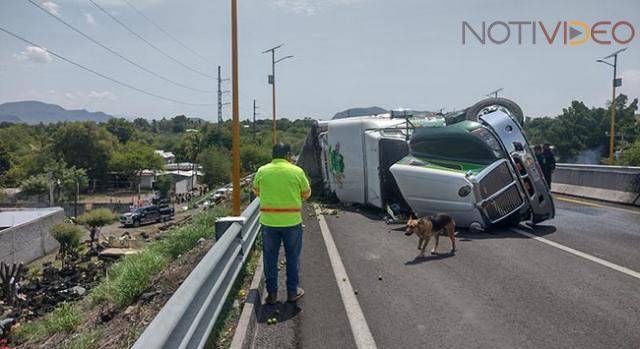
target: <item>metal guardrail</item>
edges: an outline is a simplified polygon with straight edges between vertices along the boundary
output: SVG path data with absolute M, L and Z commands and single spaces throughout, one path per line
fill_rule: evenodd
M 245 209 L 241 215 L 245 220 L 245 224 L 233 223 L 189 275 L 137 340 L 133 347 L 137 349 L 154 349 L 203 348 L 207 341 L 226 300 L 241 269 L 249 254 L 260 228 L 259 219 L 259 202 L 257 198 Z

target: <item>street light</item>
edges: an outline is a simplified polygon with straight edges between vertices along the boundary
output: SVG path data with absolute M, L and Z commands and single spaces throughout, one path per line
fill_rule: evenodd
M 237 17 L 237 0 L 231 0 L 232 52 L 232 140 L 232 183 L 233 187 L 232 200 L 232 216 L 240 216 L 240 142 L 239 105 L 238 90 L 239 92 L 238 81 L 238 40 Z
M 622 80 L 616 78 L 617 72 L 617 58 L 619 54 L 628 48 L 622 48 L 611 54 L 603 58 L 596 61 L 613 67 L 613 89 L 611 105 L 610 137 L 609 159 L 608 162 L 609 165 L 613 165 L 614 144 L 615 132 L 615 110 L 616 87 L 621 86 Z M 613 57 L 615 62 L 612 64 L 604 60 Z
M 275 51 L 279 48 L 285 44 L 281 44 L 269 49 L 264 51 L 262 54 L 271 53 L 272 61 L 272 73 L 269 77 L 269 82 L 272 86 L 272 143 L 276 144 L 277 140 L 276 129 L 276 96 L 275 73 L 275 65 L 278 63 L 290 58 L 295 57 L 291 55 L 283 57 L 277 60 L 275 58 Z

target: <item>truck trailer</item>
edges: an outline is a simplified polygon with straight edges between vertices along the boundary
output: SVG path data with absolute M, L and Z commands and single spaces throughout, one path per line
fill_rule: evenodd
M 441 213 L 452 215 L 459 226 L 476 231 L 484 230 L 500 222 L 516 225 L 523 221 L 535 224 L 554 217 L 555 211 L 553 200 L 536 159 L 522 130 L 523 113 L 515 102 L 502 98 L 487 98 L 464 110 L 443 115 L 409 110 L 393 110 L 389 113 L 334 120 L 318 121 L 309 133 L 298 162 L 310 176 L 314 190 L 335 196 L 343 203 L 368 205 L 394 213 L 403 213 L 420 217 Z

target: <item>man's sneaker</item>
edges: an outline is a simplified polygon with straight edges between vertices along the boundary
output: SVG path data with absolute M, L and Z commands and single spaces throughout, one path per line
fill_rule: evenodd
M 274 293 L 268 293 L 267 297 L 265 298 L 265 302 L 270 305 L 273 305 L 277 303 L 277 292 L 272 292 Z
M 291 292 L 288 295 L 288 302 L 295 302 L 302 298 L 303 297 L 305 292 L 304 291 L 301 287 L 298 287 L 295 293 Z

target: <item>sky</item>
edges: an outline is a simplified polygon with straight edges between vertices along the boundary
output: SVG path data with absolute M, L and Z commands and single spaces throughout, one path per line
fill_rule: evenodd
M 620 48 L 629 47 L 618 57 L 618 76 L 624 80 L 619 92 L 640 98 L 640 2 L 636 0 L 596 1 L 556 1 L 490 0 L 486 1 L 362 0 L 239 0 L 239 95 L 241 118 L 251 117 L 253 98 L 257 101 L 259 118 L 271 118 L 271 87 L 266 79 L 271 69 L 271 57 L 262 51 L 284 42 L 276 57 L 294 55 L 276 66 L 278 117 L 328 118 L 337 112 L 352 107 L 379 106 L 387 109 L 400 107 L 436 111 L 442 108 L 449 111 L 470 106 L 492 91 L 502 87 L 501 96 L 515 100 L 529 117 L 556 116 L 574 100 L 582 100 L 589 106 L 604 106 L 611 97 L 612 68 L 595 61 Z M 58 104 L 66 108 L 105 112 L 116 116 L 158 118 L 181 115 L 217 120 L 216 74 L 218 64 L 222 67 L 223 79 L 231 76 L 230 0 L 126 0 L 181 43 L 176 42 L 147 21 L 123 0 L 92 0 L 171 58 L 160 53 L 122 27 L 88 0 L 30 0 L 143 68 L 177 84 L 170 83 L 127 62 L 68 28 L 26 0 L 13 0 L 0 2 L 0 26 L 37 44 L 31 46 L 0 31 L 0 102 L 35 100 Z M 483 21 L 487 27 L 498 21 L 542 21 L 550 36 L 558 21 L 581 21 L 590 26 L 599 21 L 613 22 L 596 28 L 608 30 L 599 40 L 611 40 L 612 25 L 625 20 L 635 28 L 634 40 L 626 44 L 598 44 L 591 39 L 580 45 L 562 44 L 562 31 L 550 45 L 538 25 L 535 45 L 531 38 L 531 26 L 522 25 L 522 43 L 518 43 L 517 26 L 509 25 L 510 37 L 504 44 L 481 43 L 466 29 L 466 43 L 462 42 L 463 20 L 480 34 Z M 205 105 L 186 105 L 153 97 L 94 75 L 55 57 L 50 51 L 138 89 L 174 100 Z M 496 41 L 506 37 L 506 28 L 496 23 L 489 32 Z M 629 27 L 621 24 L 615 32 L 621 40 L 631 37 Z M 229 119 L 232 111 L 227 104 L 223 110 L 224 119 Z M 225 81 L 222 89 L 231 91 L 231 82 Z M 230 94 L 224 94 L 225 102 L 231 101 Z

